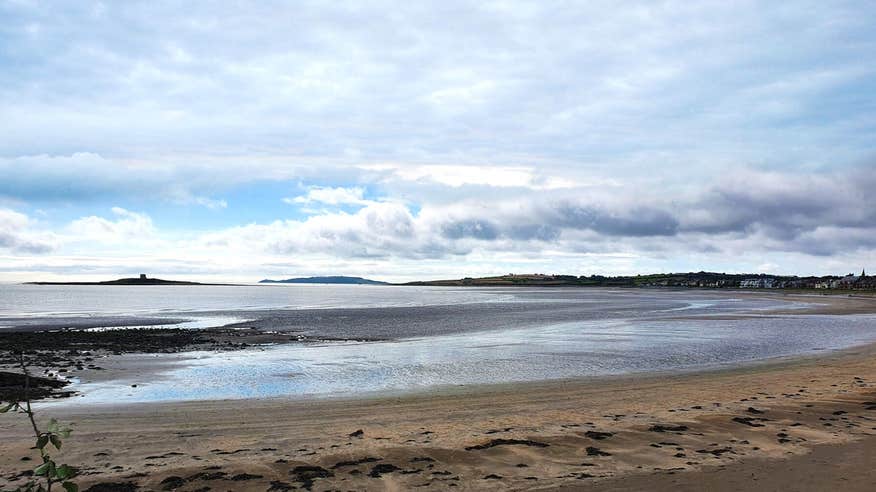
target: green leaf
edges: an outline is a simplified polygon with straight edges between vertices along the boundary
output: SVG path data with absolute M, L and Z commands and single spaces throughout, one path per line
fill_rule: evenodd
M 38 449 L 42 449 L 48 444 L 49 440 L 49 436 L 46 434 L 41 434 L 38 438 L 36 442 L 36 446 Z
M 66 480 L 64 479 L 72 478 L 76 473 L 75 469 L 74 469 L 68 465 L 64 464 L 57 467 L 56 472 L 56 477 L 61 480 Z
M 48 426 L 48 431 L 49 433 L 53 433 L 58 431 L 60 426 L 59 425 L 58 421 L 56 419 L 52 418 L 49 423 Z
M 34 470 L 34 474 L 39 476 L 43 476 L 44 475 L 49 471 L 50 465 L 51 462 L 45 462 L 39 466 Z
M 52 433 L 49 438 L 54 447 L 59 450 L 61 449 L 62 442 L 60 438 L 56 435 Z
M 62 437 L 66 438 L 69 437 L 72 431 L 71 429 L 67 428 L 62 428 L 59 433 Z
M 0 413 L 6 413 L 16 407 L 16 403 L 12 402 L 14 403 L 10 403 L 2 408 L 0 408 Z
M 79 490 L 78 486 L 74 483 L 70 482 L 63 482 L 62 485 L 66 492 L 78 492 Z

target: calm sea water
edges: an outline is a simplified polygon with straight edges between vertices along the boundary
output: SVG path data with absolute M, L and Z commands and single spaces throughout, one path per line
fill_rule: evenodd
M 329 397 L 419 391 L 444 386 L 516 382 L 660 371 L 684 371 L 742 364 L 776 357 L 812 354 L 876 341 L 876 316 L 772 316 L 765 313 L 774 308 L 791 309 L 807 305 L 800 298 L 778 297 L 754 298 L 726 292 L 587 289 L 492 289 L 303 285 L 297 286 L 185 287 L 130 287 L 0 286 L 0 325 L 93 319 L 112 325 L 129 318 L 167 317 L 198 326 L 222 325 L 230 320 L 248 320 L 248 325 L 327 338 L 339 337 L 381 339 L 369 342 L 327 342 L 265 346 L 234 352 L 198 352 L 180 355 L 121 356 L 153 369 L 110 381 L 75 380 L 83 395 L 54 405 L 279 397 Z
M 232 286 L 75 286 L 0 284 L 0 318 L 54 316 L 92 316 L 145 315 L 210 312 L 229 310 L 286 309 L 407 306 L 466 303 L 507 299 L 511 297 L 500 293 L 470 289 L 454 289 L 423 287 L 405 287 L 354 285 L 287 285 L 263 284 Z
M 153 362 L 169 364 L 157 379 L 137 378 L 107 383 L 79 384 L 84 396 L 65 403 L 111 403 L 285 397 L 329 397 L 414 392 L 450 386 L 535 381 L 662 371 L 677 372 L 726 367 L 783 356 L 820 353 L 876 340 L 876 318 L 859 316 L 844 318 L 814 316 L 795 319 L 756 318 L 743 320 L 687 321 L 644 321 L 580 322 L 534 328 L 469 333 L 371 343 L 330 343 L 307 346 L 289 345 L 237 352 L 190 354 L 195 358 L 175 366 L 173 356 L 160 356 Z

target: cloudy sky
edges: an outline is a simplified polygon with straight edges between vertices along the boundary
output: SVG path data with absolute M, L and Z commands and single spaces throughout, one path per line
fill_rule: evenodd
M 245 2 L 51 2 L 0 0 L 0 281 L 112 278 L 142 272 L 172 278 L 246 280 L 320 274 L 349 274 L 389 280 L 532 272 L 583 274 L 618 274 L 699 270 L 840 275 L 876 265 L 876 11 L 871 2 L 528 2 L 264 2 L 258 7 Z

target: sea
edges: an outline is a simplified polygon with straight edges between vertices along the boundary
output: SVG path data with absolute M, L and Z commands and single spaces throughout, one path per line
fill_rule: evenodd
M 228 325 L 302 335 L 306 342 L 262 345 L 235 351 L 200 351 L 177 354 L 139 354 L 111 356 L 116 363 L 127 361 L 148 371 L 130 371 L 113 378 L 71 377 L 78 396 L 56 404 L 112 404 L 223 399 L 364 397 L 433 391 L 445 388 L 635 374 L 675 373 L 736 367 L 781 358 L 826 353 L 876 341 L 876 318 L 872 315 L 806 315 L 802 309 L 821 302 L 817 296 L 759 295 L 713 290 L 559 288 L 469 288 L 348 285 L 141 286 L 49 286 L 0 284 L 0 330 L 43 329 L 129 329 L 133 327 L 182 327 L 197 329 Z

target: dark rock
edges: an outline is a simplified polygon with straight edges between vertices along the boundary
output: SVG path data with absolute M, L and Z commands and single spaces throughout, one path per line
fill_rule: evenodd
M 294 478 L 294 481 L 302 483 L 303 487 L 309 490 L 313 485 L 314 479 L 333 477 L 334 473 L 319 466 L 304 465 L 295 467 L 290 473 Z
M 764 411 L 756 409 L 757 408 L 752 407 L 748 407 L 747 412 L 753 414 L 763 414 L 764 412 Z
M 732 448 L 726 447 L 725 448 L 721 448 L 710 450 L 703 449 L 699 450 L 697 450 L 697 453 L 706 454 L 711 454 L 715 456 L 719 456 L 723 454 L 728 452 L 732 452 Z
M 592 431 L 586 431 L 585 434 L 586 437 L 596 440 L 603 440 L 613 436 L 613 433 L 608 432 Z
M 503 429 L 492 429 L 485 432 L 485 434 L 492 434 L 512 431 L 514 429 L 511 427 L 507 427 Z
M 688 430 L 688 427 L 684 425 L 668 425 L 656 424 L 651 426 L 648 430 L 652 432 L 683 432 Z
M 205 471 L 197 473 L 186 478 L 186 481 L 190 482 L 197 480 L 203 480 L 207 481 L 212 480 L 218 480 L 223 479 L 228 475 L 224 472 L 220 471 Z
M 494 439 L 486 443 L 466 447 L 465 450 L 481 450 L 504 445 L 521 445 L 544 448 L 549 446 L 548 444 L 531 440 L 509 439 Z
M 611 453 L 606 452 L 599 449 L 600 448 L 592 447 L 586 447 L 586 452 L 588 456 L 611 456 Z
M 245 473 L 243 473 L 236 475 L 232 476 L 229 480 L 236 481 L 246 481 L 263 478 L 264 476 Z
M 383 474 L 395 472 L 401 469 L 392 464 L 384 463 L 380 463 L 382 464 L 375 465 L 369 473 L 369 476 L 373 478 L 379 478 Z
M 167 491 L 176 489 L 181 487 L 185 485 L 186 481 L 181 477 L 175 476 L 171 476 L 166 478 L 160 482 L 161 490 Z
M 135 492 L 139 489 L 135 484 L 128 482 L 104 482 L 93 485 L 84 492 Z
M 40 377 L 30 376 L 28 397 L 33 400 L 57 396 L 70 396 L 74 392 L 57 392 L 55 391 L 71 383 L 65 381 Z M 0 401 L 7 402 L 24 400 L 24 390 L 25 376 L 19 373 L 0 371 Z
M 287 492 L 295 488 L 290 484 L 285 482 L 279 481 L 271 481 L 270 486 L 267 490 L 267 492 Z
M 764 427 L 764 424 L 758 423 L 755 418 L 745 417 L 733 417 L 732 421 L 745 425 L 752 427 Z
M 349 437 L 362 438 L 364 434 L 364 430 L 360 429 L 353 432 L 348 435 Z
M 341 467 L 352 466 L 380 461 L 382 458 L 369 457 L 365 457 L 357 460 L 341 461 L 333 465 L 331 469 L 336 469 Z
M 483 479 L 488 480 L 499 480 L 503 478 L 504 477 L 494 474 L 488 474 L 490 475 L 486 475 Z

